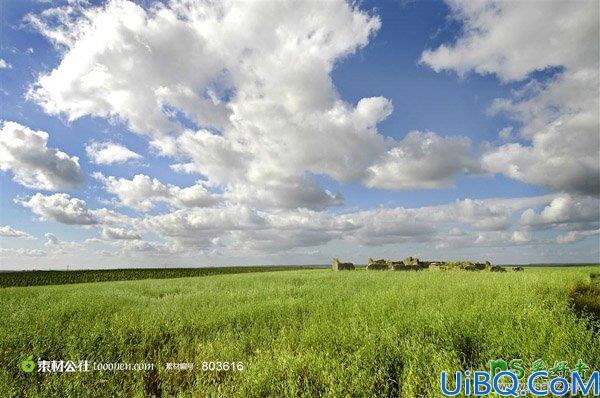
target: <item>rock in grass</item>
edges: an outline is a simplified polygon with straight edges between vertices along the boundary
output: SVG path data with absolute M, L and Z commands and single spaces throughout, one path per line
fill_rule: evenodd
M 412 265 L 419 265 L 420 262 L 419 259 L 411 256 L 412 257 L 408 257 L 401 261 L 407 266 Z
M 337 257 L 333 257 L 331 265 L 334 271 L 345 270 L 355 270 L 355 267 L 353 263 L 346 263 L 340 262 L 340 261 Z
M 418 261 L 416 262 L 418 263 L 408 264 L 403 261 L 388 261 L 389 268 L 396 271 L 417 271 L 423 269 L 422 263 Z
M 485 263 L 477 263 L 469 261 L 422 261 L 415 257 L 410 256 L 400 261 L 397 261 L 381 259 L 375 260 L 371 258 L 368 259 L 367 268 L 369 270 L 388 270 L 405 271 L 429 269 L 432 270 L 452 270 L 475 271 L 485 270 L 491 272 L 506 272 L 505 268 L 498 266 L 493 266 L 489 261 L 485 261 Z
M 369 270 L 386 270 L 390 269 L 387 261 L 383 259 L 375 260 L 374 261 L 371 257 L 368 260 L 367 267 L 365 267 Z
M 367 270 L 390 270 L 401 271 L 420 270 L 427 267 L 430 263 L 421 262 L 417 259 L 410 257 L 410 261 L 404 261 L 406 260 L 399 261 L 380 259 L 376 260 L 369 258 L 367 265 Z

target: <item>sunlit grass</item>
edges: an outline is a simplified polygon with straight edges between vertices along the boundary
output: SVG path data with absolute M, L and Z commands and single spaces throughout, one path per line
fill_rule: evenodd
M 193 268 L 158 268 L 83 270 L 61 271 L 20 271 L 0 272 L 0 287 L 32 286 L 66 284 L 145 279 L 160 279 L 227 274 L 234 274 L 252 272 L 265 272 L 302 269 L 310 267 L 286 266 L 240 266 L 236 267 L 215 267 Z
M 600 367 L 600 338 L 572 309 L 568 287 L 579 280 L 586 280 L 595 267 L 527 269 L 523 272 L 490 273 L 484 272 L 395 272 L 308 270 L 186 278 L 2 289 L 0 293 L 0 396 L 143 397 L 153 393 L 165 396 L 237 396 L 241 397 L 264 396 L 376 396 L 439 397 L 438 374 L 443 370 L 484 368 L 491 358 L 522 358 L 526 366 L 539 357 L 550 363 L 563 359 L 572 364 L 581 358 L 596 370 Z M 35 357 L 110 362 L 156 362 L 157 372 L 114 372 L 49 375 L 21 373 L 17 363 L 29 353 Z M 198 367 L 202 361 L 243 361 L 246 370 L 240 372 L 202 372 Z M 165 362 L 195 362 L 197 367 L 194 371 L 166 371 Z

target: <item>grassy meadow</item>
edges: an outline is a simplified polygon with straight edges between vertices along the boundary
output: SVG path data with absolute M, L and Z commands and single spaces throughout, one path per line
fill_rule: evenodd
M 526 367 L 540 357 L 548 363 L 564 360 L 574 365 L 581 358 L 593 369 L 600 369 L 600 341 L 595 315 L 599 305 L 597 293 L 598 267 L 528 268 L 523 272 L 490 273 L 457 271 L 381 272 L 363 270 L 335 272 L 323 269 L 213 275 L 171 279 L 152 279 L 25 287 L 0 288 L 0 397 L 148 397 L 439 397 L 439 371 L 486 368 L 487 361 L 496 358 L 522 358 Z M 52 374 L 24 373 L 19 368 L 20 360 L 30 354 L 37 358 L 110 362 L 155 362 L 155 371 L 104 371 Z M 243 361 L 244 371 L 201 371 L 202 361 Z M 195 362 L 194 370 L 168 370 L 166 362 Z
M 236 267 L 189 268 L 156 268 L 122 269 L 86 270 L 60 271 L 28 271 L 24 272 L 18 271 L 0 272 L 0 287 L 31 286 L 65 284 L 99 282 L 128 280 L 151 279 L 162 279 L 229 274 L 236 274 L 250 272 L 269 272 L 287 270 L 297 270 L 311 267 L 309 266 L 238 266 Z

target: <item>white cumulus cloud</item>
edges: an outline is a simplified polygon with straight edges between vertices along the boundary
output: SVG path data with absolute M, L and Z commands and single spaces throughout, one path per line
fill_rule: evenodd
M 454 179 L 457 174 L 476 171 L 478 166 L 478 160 L 471 152 L 471 141 L 465 137 L 441 137 L 431 132 L 425 133 L 414 131 L 408 134 L 379 161 L 368 169 L 370 175 L 367 180 L 366 184 L 371 187 L 391 189 L 416 188 L 432 188 L 453 187 Z
M 444 44 L 436 49 L 423 51 L 421 61 L 436 70 L 453 70 L 463 74 L 472 70 L 480 74 L 495 74 L 505 81 L 524 79 L 533 71 L 554 67 L 564 66 L 570 69 L 593 68 L 597 66 L 599 55 L 598 41 L 599 27 L 598 2 L 594 0 L 585 0 L 576 2 L 564 1 L 510 1 L 488 0 L 477 1 L 463 0 L 447 0 L 453 17 L 463 24 L 462 32 L 454 44 Z
M 65 50 L 59 65 L 36 81 L 27 95 L 51 114 L 61 114 L 72 120 L 89 115 L 125 121 L 134 132 L 147 135 L 153 148 L 164 154 L 178 156 L 184 163 L 174 166 L 178 170 L 200 174 L 213 186 L 218 187 L 230 201 L 259 207 L 285 209 L 306 208 L 319 210 L 342 204 L 342 196 L 322 188 L 315 176 L 326 175 L 342 183 L 356 182 L 393 189 L 407 189 L 452 185 L 452 178 L 470 167 L 467 153 L 469 145 L 463 138 L 423 136 L 420 149 L 412 134 L 398 144 L 379 133 L 377 125 L 392 113 L 391 100 L 378 96 L 362 98 L 353 104 L 342 100 L 333 83 L 331 73 L 337 62 L 365 46 L 381 26 L 379 18 L 341 0 L 322 2 L 225 2 L 221 3 L 173 1 L 167 5 L 158 3 L 148 9 L 129 1 L 113 0 L 104 6 L 81 8 L 70 6 L 27 18 L 37 29 Z M 418 159 L 422 173 L 417 172 L 402 151 Z M 446 142 L 457 152 L 439 153 L 438 147 Z
M 510 98 L 501 98 L 494 101 L 489 110 L 491 114 L 505 113 L 520 126 L 518 134 L 524 142 L 510 142 L 498 147 L 489 147 L 482 159 L 482 167 L 489 172 L 502 173 L 512 178 L 533 184 L 547 186 L 554 190 L 589 195 L 600 195 L 600 55 L 600 4 L 596 1 L 474 1 L 448 0 L 453 17 L 464 25 L 455 43 L 442 45 L 436 49 L 423 52 L 421 61 L 436 70 L 453 70 L 462 75 L 471 70 L 480 74 L 494 74 L 504 82 L 521 81 L 530 77 L 533 72 L 554 68 L 558 71 L 552 78 L 545 81 L 530 80 Z
M 110 142 L 99 143 L 97 142 L 93 142 L 85 147 L 87 155 L 94 164 L 105 165 L 116 163 L 124 163 L 132 159 L 140 159 L 142 156 L 121 145 Z
M 29 188 L 48 190 L 55 190 L 73 188 L 83 181 L 83 176 L 76 156 L 71 157 L 57 149 L 47 147 L 49 135 L 43 131 L 35 131 L 16 122 L 4 121 L 1 126 L 0 133 L 0 171 L 11 171 L 16 182 Z
M 59 193 L 51 195 L 44 195 L 38 192 L 27 200 L 16 200 L 19 204 L 30 209 L 35 214 L 45 220 L 50 220 L 65 224 L 80 225 L 91 225 L 96 224 L 99 222 L 88 209 L 84 200 L 76 198 L 72 198 L 67 194 L 63 193 Z
M 183 188 L 169 184 L 165 185 L 158 180 L 142 174 L 137 174 L 130 180 L 123 178 L 118 178 L 111 176 L 106 177 L 100 173 L 94 173 L 94 177 L 103 183 L 104 187 L 108 192 L 117 196 L 123 205 L 142 211 L 147 211 L 153 208 L 157 203 L 162 202 L 167 203 L 175 207 L 183 208 L 188 207 L 204 207 L 216 204 L 220 196 L 210 193 L 203 184 L 199 183 L 195 185 Z
M 23 231 L 17 230 L 8 225 L 7 225 L 0 227 L 0 237 L 6 237 L 27 238 L 31 238 L 33 237 L 29 234 Z
M 134 231 L 127 230 L 123 228 L 107 228 L 102 228 L 102 237 L 106 239 L 121 240 L 138 240 L 142 239 L 140 234 L 139 234 Z
M 598 224 L 600 221 L 600 202 L 597 198 L 576 196 L 567 194 L 563 194 L 556 197 L 545 207 L 538 213 L 534 209 L 530 208 L 523 212 L 520 222 L 523 225 L 534 228 L 546 228 L 552 226 L 574 224 L 578 225 L 593 224 Z

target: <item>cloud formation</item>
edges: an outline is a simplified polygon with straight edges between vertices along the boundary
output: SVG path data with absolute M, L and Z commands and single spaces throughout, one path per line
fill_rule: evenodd
M 367 45 L 380 28 L 380 17 L 342 0 L 322 2 L 209 2 L 176 0 L 146 5 L 125 0 L 112 0 L 100 6 L 76 2 L 28 16 L 26 20 L 56 45 L 60 55 L 56 66 L 39 74 L 26 95 L 47 113 L 70 121 L 97 116 L 142 136 L 175 172 L 194 174 L 195 185 L 185 187 L 172 184 L 164 172 L 156 179 L 150 171 L 119 177 L 119 166 L 144 156 L 118 143 L 89 141 L 85 149 L 89 161 L 112 171 L 92 175 L 125 214 L 104 208 L 89 209 L 89 192 L 44 194 L 39 192 L 17 202 L 41 219 L 89 229 L 97 234 L 81 243 L 60 241 L 51 231 L 46 236 L 45 254 L 101 248 L 101 256 L 126 256 L 130 260 L 141 256 L 210 255 L 243 256 L 324 250 L 342 245 L 353 248 L 425 247 L 431 249 L 498 248 L 576 242 L 597 235 L 600 182 L 598 119 L 598 43 L 597 4 L 582 2 L 580 7 L 557 3 L 449 1 L 453 17 L 464 25 L 454 42 L 424 52 L 420 61 L 437 71 L 448 70 L 492 75 L 516 88 L 505 98 L 498 98 L 487 108 L 491 117 L 502 114 L 515 122 L 500 131 L 499 141 L 479 147 L 475 137 L 449 136 L 428 131 L 393 132 L 397 139 L 384 136 L 378 127 L 394 111 L 392 101 L 375 93 L 348 101 L 339 94 L 331 74 L 338 64 Z M 466 199 L 430 206 L 343 207 L 347 199 L 336 189 L 353 191 L 353 184 L 388 190 L 453 188 L 457 175 L 497 173 L 531 184 L 548 187 L 549 195 L 509 199 Z M 48 146 L 48 134 L 11 122 L 4 122 L 0 138 L 1 170 L 13 172 L 14 180 L 29 188 L 57 191 L 72 188 L 83 180 L 78 159 Z M 6 235 L 22 233 L 7 226 L 0 229 Z
M 521 217 L 521 224 L 532 228 L 539 229 L 547 228 L 551 226 L 568 226 L 583 227 L 584 230 L 586 225 L 595 225 L 596 229 L 600 220 L 600 201 L 596 198 L 590 197 L 572 196 L 567 194 L 563 194 L 554 198 L 551 202 L 538 213 L 531 208 L 526 210 Z
M 521 125 L 519 135 L 525 142 L 510 142 L 499 147 L 489 147 L 482 159 L 482 168 L 493 173 L 502 173 L 512 178 L 533 184 L 547 186 L 554 190 L 600 196 L 600 71 L 599 39 L 600 35 L 600 7 L 598 1 L 564 2 L 547 2 L 455 1 L 448 1 L 454 18 L 463 24 L 462 32 L 454 44 L 444 44 L 436 49 L 423 51 L 421 61 L 436 70 L 452 70 L 462 75 L 470 71 L 482 74 L 494 74 L 504 82 L 519 81 L 529 78 L 534 72 L 557 68 L 561 70 L 547 81 L 530 80 L 522 89 L 515 91 L 513 97 L 496 99 L 490 108 L 490 114 L 504 113 Z
M 0 248 L 0 257 L 6 257 L 4 258 L 15 257 L 45 257 L 48 253 L 44 250 L 38 249 L 16 248 Z
M 514 221 L 523 209 L 551 203 L 552 195 L 531 198 L 478 200 L 468 199 L 445 205 L 414 208 L 382 208 L 339 214 L 303 209 L 280 211 L 269 213 L 244 206 L 228 206 L 219 208 L 185 209 L 159 215 L 146 217 L 138 226 L 156 235 L 174 242 L 181 248 L 207 249 L 213 247 L 237 248 L 252 251 L 280 251 L 300 247 L 320 246 L 333 241 L 346 241 L 369 246 L 375 246 L 392 243 L 421 242 L 457 242 L 456 228 L 460 226 L 465 233 L 461 233 L 461 241 L 474 246 L 499 244 L 503 242 L 522 243 L 529 241 L 528 232 L 516 229 Z
M 65 224 L 76 225 L 93 225 L 99 222 L 88 209 L 84 200 L 76 198 L 72 198 L 67 194 L 63 193 L 59 193 L 51 195 L 44 195 L 38 192 L 27 200 L 18 200 L 16 202 L 29 209 L 44 220 L 50 221 L 54 221 Z
M 117 163 L 124 163 L 132 159 L 141 159 L 142 156 L 121 145 L 110 142 L 99 143 L 97 142 L 93 142 L 85 147 L 87 155 L 94 164 L 105 165 Z
M 111 176 L 106 177 L 102 174 L 97 172 L 93 175 L 97 180 L 101 181 L 108 193 L 116 195 L 123 205 L 142 211 L 150 211 L 158 202 L 163 202 L 179 208 L 192 207 L 205 207 L 213 205 L 218 202 L 219 196 L 211 193 L 207 189 L 203 184 L 199 183 L 190 187 L 182 188 L 169 184 L 165 185 L 156 179 L 142 174 L 137 174 L 130 180 L 123 178 L 118 178 Z
M 599 30 L 598 17 L 598 2 L 591 0 L 580 1 L 576 4 L 566 1 L 537 2 L 533 1 L 516 1 L 512 2 L 492 0 L 477 1 L 459 0 L 447 0 L 453 18 L 462 23 L 462 31 L 455 43 L 442 45 L 436 49 L 423 51 L 421 61 L 437 71 L 452 70 L 463 75 L 470 71 L 482 74 L 494 74 L 505 81 L 523 80 L 534 71 L 540 71 L 550 67 L 565 67 L 570 70 L 589 69 L 597 67 L 599 56 L 599 50 L 597 43 Z
M 593 236 L 600 235 L 600 229 L 594 229 L 596 230 L 580 231 L 568 231 L 567 233 L 557 236 L 556 241 L 560 244 L 568 244 L 577 242 L 582 240 L 588 237 Z
M 432 132 L 424 133 L 414 131 L 409 133 L 377 163 L 367 170 L 370 175 L 367 179 L 366 186 L 389 189 L 436 188 L 444 188 L 453 187 L 454 179 L 457 174 L 475 172 L 478 168 L 478 159 L 472 155 L 470 139 L 463 137 L 441 137 Z
M 44 245 L 48 254 L 54 256 L 60 254 L 64 254 L 70 252 L 72 253 L 80 251 L 83 247 L 82 243 L 71 241 L 63 241 L 58 238 L 55 234 L 51 233 L 45 233 L 44 236 L 46 240 Z
M 381 26 L 379 18 L 341 0 L 318 3 L 291 3 L 225 2 L 216 7 L 214 3 L 172 1 L 167 5 L 157 4 L 147 9 L 128 1 L 114 0 L 105 6 L 80 9 L 74 6 L 28 18 L 48 38 L 64 48 L 64 54 L 58 67 L 38 79 L 29 92 L 29 98 L 41 105 L 47 113 L 64 115 L 71 121 L 86 115 L 122 120 L 135 132 L 149 136 L 153 147 L 163 154 L 183 157 L 187 163 L 174 165 L 175 169 L 202 175 L 212 186 L 219 187 L 230 201 L 259 207 L 284 209 L 305 208 L 320 210 L 343 203 L 342 195 L 324 190 L 315 176 L 326 175 L 342 183 L 360 182 L 368 186 L 395 189 L 449 187 L 455 175 L 470 170 L 470 142 L 463 138 L 412 133 L 399 143 L 378 133 L 377 124 L 388 117 L 393 109 L 391 102 L 383 97 L 361 98 L 354 104 L 341 100 L 330 76 L 336 62 L 364 47 Z M 58 26 L 48 21 L 60 14 Z M 449 145 L 454 151 L 441 151 L 442 145 Z
M 123 228 L 102 228 L 102 237 L 106 239 L 119 240 L 138 240 L 142 239 L 141 235 L 134 231 L 130 231 Z
M 45 190 L 56 190 L 73 188 L 82 182 L 84 178 L 79 166 L 78 157 L 70 157 L 62 151 L 47 146 L 49 135 L 43 131 L 35 131 L 16 122 L 3 121 L 0 130 L 0 170 L 13 172 L 13 180 L 22 185 L 29 188 Z
M 24 238 L 33 238 L 31 235 L 23 231 L 17 230 L 13 228 L 9 225 L 4 225 L 6 226 L 0 227 L 0 237 L 5 237 Z
M 600 195 L 600 119 L 600 82 L 598 69 L 572 72 L 568 71 L 543 84 L 532 81 L 517 98 L 495 100 L 490 109 L 493 114 L 504 113 L 523 124 L 520 133 L 521 137 L 531 142 L 529 146 L 515 141 L 496 148 L 492 148 L 483 155 L 482 162 L 484 168 L 490 172 L 501 173 L 515 179 L 539 185 L 545 185 L 556 191 L 563 191 L 588 195 Z

